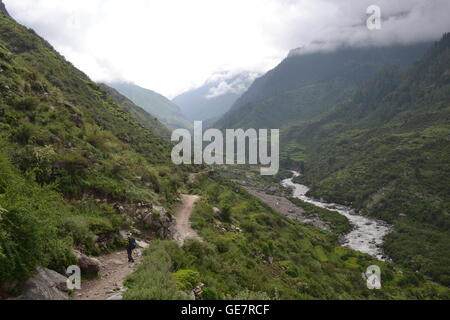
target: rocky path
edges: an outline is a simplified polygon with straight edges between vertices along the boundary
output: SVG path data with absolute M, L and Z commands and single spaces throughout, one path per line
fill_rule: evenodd
M 133 254 L 136 263 L 127 263 L 128 259 L 126 250 L 121 251 L 98 257 L 101 264 L 100 277 L 96 279 L 82 281 L 82 289 L 75 292 L 74 300 L 121 300 L 121 296 L 126 289 L 124 288 L 123 283 L 128 276 L 135 271 L 135 269 L 142 259 L 143 248 L 137 248 Z M 141 242 L 142 247 L 147 245 Z
M 195 195 L 181 195 L 181 204 L 175 208 L 176 224 L 175 228 L 181 236 L 179 240 L 182 244 L 188 239 L 197 239 L 202 241 L 201 237 L 192 229 L 190 222 L 190 218 L 192 214 L 194 207 L 195 203 L 201 198 Z
M 100 278 L 89 280 L 82 281 L 82 289 L 75 292 L 74 300 L 121 300 L 123 294 L 126 290 L 123 283 L 128 276 L 134 272 L 136 268 L 142 260 L 143 249 L 149 245 L 144 242 L 138 241 L 139 248 L 134 251 L 133 256 L 136 262 L 132 263 L 128 263 L 127 252 L 125 250 L 98 257 L 101 265 L 100 274 Z M 194 195 L 181 195 L 181 203 L 175 208 L 176 222 L 175 227 L 179 234 L 178 241 L 182 243 L 188 239 L 194 238 L 202 241 L 202 239 L 191 227 L 190 220 L 195 204 L 201 197 Z M 194 182 L 197 174 L 193 173 L 189 176 L 189 183 Z

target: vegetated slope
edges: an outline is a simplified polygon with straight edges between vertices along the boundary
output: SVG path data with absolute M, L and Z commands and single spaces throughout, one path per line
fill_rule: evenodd
M 170 131 L 163 124 L 158 121 L 158 119 L 151 115 L 143 109 L 132 102 L 132 101 L 121 94 L 116 90 L 104 84 L 99 84 L 100 89 L 105 92 L 111 96 L 116 103 L 122 106 L 129 111 L 131 115 L 135 118 L 140 121 L 143 126 L 151 130 L 159 135 L 164 138 L 170 139 Z
M 171 145 L 164 139 L 147 129 L 124 108 L 116 103 L 84 74 L 75 68 L 53 49 L 48 43 L 33 32 L 0 12 L 0 296 L 5 293 L 3 283 L 10 283 L 6 288 L 19 288 L 12 285 L 30 276 L 38 265 L 57 269 L 74 263 L 70 249 L 75 246 L 90 254 L 100 253 L 94 245 L 94 235 L 107 235 L 131 226 L 130 218 L 114 209 L 113 204 L 117 201 L 124 203 L 171 203 L 184 174 L 172 165 L 170 158 Z M 94 199 L 106 199 L 100 202 Z
M 395 232 L 388 236 L 385 246 L 387 254 L 396 260 L 445 284 L 450 286 L 450 94 L 450 35 L 446 34 L 441 41 L 433 46 L 423 59 L 406 72 L 393 68 L 386 68 L 359 90 L 352 100 L 337 106 L 334 110 L 317 121 L 292 127 L 284 133 L 283 142 L 296 150 L 295 158 L 304 159 L 305 174 L 302 181 L 312 187 L 313 195 L 344 204 L 348 203 L 364 212 L 395 224 Z
M 448 299 L 449 289 L 426 280 L 415 272 L 389 263 L 377 261 L 370 256 L 339 246 L 338 235 L 303 225 L 274 211 L 236 185 L 212 172 L 198 176 L 190 193 L 201 195 L 202 200 L 197 204 L 192 217 L 192 226 L 204 241 L 189 240 L 181 247 L 172 241 L 153 241 L 144 254 L 144 261 L 125 283 L 129 289 L 125 294 L 125 299 L 187 299 L 193 289 L 201 283 L 205 284 L 198 298 L 203 299 L 414 299 Z M 362 275 L 369 265 L 381 266 L 383 290 L 369 290 Z
M 223 116 L 214 126 L 221 128 L 281 128 L 289 123 L 302 120 L 307 121 L 327 111 L 337 103 L 351 97 L 359 86 L 383 66 L 389 64 L 408 66 L 421 57 L 430 44 L 419 44 L 417 45 L 384 47 L 376 48 L 342 48 L 332 52 L 323 52 L 308 54 L 303 54 L 295 50 L 282 62 L 274 69 L 255 81 L 248 91 L 243 94 L 228 113 Z
M 241 95 L 241 94 L 247 90 L 252 83 L 256 75 L 250 72 L 245 72 L 228 76 L 226 72 L 222 75 L 216 75 L 210 79 L 202 86 L 198 88 L 190 90 L 175 97 L 172 101 L 179 106 L 188 119 L 192 121 L 205 121 L 213 119 L 217 120 L 229 110 Z
M 140 87 L 130 83 L 121 83 L 107 83 L 107 85 L 115 89 L 135 103 L 137 105 L 142 108 L 150 114 L 158 118 L 158 120 L 167 126 L 171 130 L 181 128 L 192 129 L 192 123 L 184 117 L 179 107 L 163 96 L 151 90 Z

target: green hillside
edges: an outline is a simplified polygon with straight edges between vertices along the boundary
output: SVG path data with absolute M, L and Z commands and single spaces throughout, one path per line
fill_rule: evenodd
M 161 122 L 167 126 L 171 130 L 182 128 L 192 129 L 193 123 L 185 118 L 180 108 L 165 97 L 151 90 L 146 89 L 130 83 L 108 83 L 109 86 L 115 89 L 128 98 L 151 115 L 156 117 Z
M 83 73 L 76 69 L 52 48 L 48 43 L 33 32 L 0 13 L 0 283 L 23 280 L 30 276 L 37 266 L 48 266 L 57 270 L 72 263 L 71 247 L 77 247 L 90 254 L 98 253 L 98 248 L 94 247 L 93 237 L 116 232 L 131 225 L 131 220 L 125 215 L 120 215 L 112 206 L 118 201 L 125 203 L 170 203 L 174 200 L 177 184 L 183 181 L 183 171 L 171 165 L 170 156 L 171 144 L 146 128 L 134 118 L 128 109 L 116 103 Z
M 395 224 L 396 232 L 389 235 L 385 245 L 386 253 L 397 261 L 402 263 L 448 285 L 450 280 L 450 152 L 450 35 L 446 34 L 441 41 L 434 45 L 421 61 L 414 65 L 410 70 L 403 72 L 397 68 L 388 67 L 366 83 L 351 100 L 336 106 L 333 111 L 312 122 L 293 126 L 284 132 L 283 144 L 291 147 L 291 154 L 285 151 L 285 156 L 304 160 L 305 175 L 301 180 L 312 187 L 312 195 L 340 203 L 349 203 L 366 213 Z
M 143 109 L 135 104 L 130 100 L 121 94 L 116 90 L 104 84 L 98 84 L 101 90 L 110 95 L 115 102 L 123 107 L 128 110 L 133 117 L 140 121 L 143 126 L 151 130 L 159 135 L 164 138 L 170 139 L 170 131 L 163 124 L 158 121 L 158 119 L 148 113 Z
M 199 282 L 205 284 L 200 299 L 262 300 L 267 299 L 417 299 L 448 299 L 450 290 L 426 280 L 419 274 L 393 264 L 379 261 L 367 255 L 340 246 L 337 234 L 326 232 L 316 228 L 303 225 L 272 210 L 235 184 L 213 173 L 199 175 L 190 192 L 202 196 L 202 201 L 196 205 L 191 224 L 205 241 L 189 240 L 181 247 L 175 243 L 166 241 L 154 241 L 145 253 L 144 261 L 136 273 L 129 278 L 126 284 L 129 289 L 125 295 L 125 299 L 135 300 L 146 299 L 186 299 Z M 383 290 L 369 290 L 361 275 L 369 265 L 377 264 L 382 270 Z M 218 213 L 213 207 L 219 208 L 222 212 Z

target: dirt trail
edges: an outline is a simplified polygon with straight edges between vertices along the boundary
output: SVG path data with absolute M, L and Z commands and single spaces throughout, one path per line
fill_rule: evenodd
M 131 264 L 127 262 L 128 260 L 126 250 L 101 256 L 97 258 L 101 264 L 100 276 L 98 279 L 86 280 L 82 282 L 82 289 L 75 292 L 74 300 L 107 300 L 112 298 L 112 300 L 119 300 L 126 289 L 123 284 L 126 278 L 136 270 L 136 268 L 142 260 L 143 248 L 139 248 L 134 251 L 133 255 L 135 262 Z M 203 241 L 201 237 L 191 228 L 190 219 L 195 204 L 201 197 L 194 195 L 181 195 L 181 203 L 175 208 L 176 218 L 176 228 L 180 235 L 178 240 L 182 243 L 188 239 L 194 238 Z M 200 173 L 193 173 L 189 175 L 189 183 L 195 182 L 196 176 Z M 149 246 L 144 242 L 137 241 L 141 247 Z
M 180 235 L 180 242 L 184 243 L 188 239 L 197 239 L 202 241 L 201 237 L 191 228 L 190 219 L 195 204 L 201 197 L 194 195 L 181 195 L 181 204 L 175 208 L 176 224 L 176 228 Z
M 126 250 L 105 255 L 98 257 L 98 259 L 101 263 L 100 278 L 82 281 L 82 289 L 75 292 L 75 300 L 106 300 L 112 296 L 117 297 L 125 291 L 123 283 L 127 276 L 134 272 L 136 267 L 142 260 L 142 255 L 143 249 L 139 248 L 134 250 L 133 255 L 136 263 L 127 263 L 128 260 Z

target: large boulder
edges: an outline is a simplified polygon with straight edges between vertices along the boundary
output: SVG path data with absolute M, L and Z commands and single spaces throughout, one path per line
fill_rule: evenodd
M 34 277 L 29 279 L 25 282 L 24 287 L 23 294 L 17 299 L 22 300 L 68 300 L 67 278 L 60 274 L 54 271 L 44 268 L 38 268 L 37 273 Z
M 166 239 L 174 239 L 174 229 L 175 219 L 172 214 L 168 212 L 165 208 L 156 206 L 152 207 L 156 213 L 150 213 L 146 215 L 143 221 L 159 238 Z
M 99 260 L 85 255 L 78 251 L 74 250 L 73 252 L 77 259 L 77 264 L 79 267 L 82 273 L 82 275 L 97 275 L 100 271 L 101 264 Z

